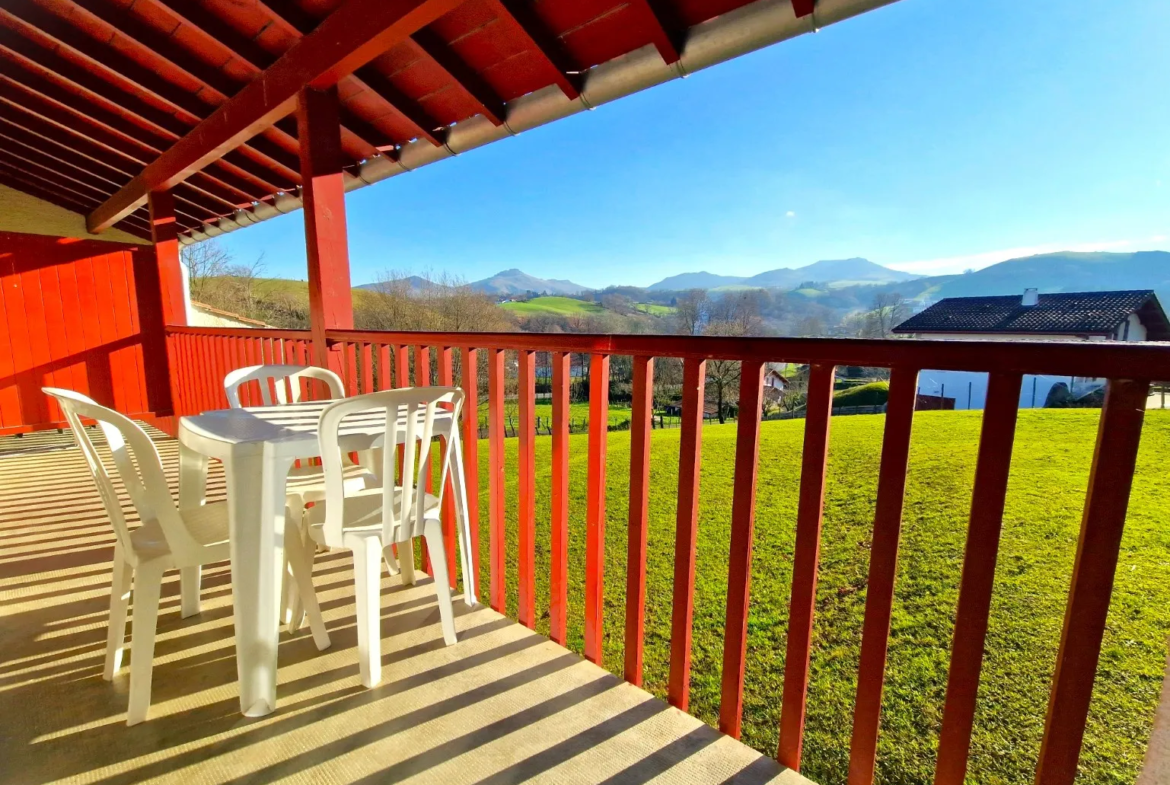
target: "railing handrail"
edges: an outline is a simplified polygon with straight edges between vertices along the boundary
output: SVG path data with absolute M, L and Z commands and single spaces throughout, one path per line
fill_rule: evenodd
M 702 359 L 783 361 L 803 363 L 981 372 L 1009 372 L 1046 375 L 1157 380 L 1170 379 L 1170 343 L 1129 343 L 1109 341 L 962 341 L 907 339 L 802 338 L 595 334 L 494 333 L 406 331 L 327 330 L 329 342 L 363 342 L 397 345 L 423 345 L 456 348 L 478 348 Z M 215 336 L 302 339 L 309 337 L 309 331 L 212 327 L 167 327 L 171 333 Z

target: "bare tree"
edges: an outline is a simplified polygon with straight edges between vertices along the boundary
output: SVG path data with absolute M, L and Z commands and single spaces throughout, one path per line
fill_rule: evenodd
M 675 312 L 673 316 L 675 324 L 675 333 L 684 335 L 701 335 L 707 320 L 708 310 L 710 302 L 706 291 L 701 289 L 693 289 L 684 293 L 677 298 Z
M 208 296 L 207 291 L 215 279 L 225 275 L 233 260 L 232 256 L 215 238 L 184 246 L 180 250 L 180 259 L 187 268 L 189 276 L 189 288 L 191 299 L 200 302 L 207 302 Z
M 896 292 L 879 292 L 874 295 L 872 309 L 867 315 L 867 337 L 888 338 L 893 328 L 910 316 L 910 306 L 903 296 Z

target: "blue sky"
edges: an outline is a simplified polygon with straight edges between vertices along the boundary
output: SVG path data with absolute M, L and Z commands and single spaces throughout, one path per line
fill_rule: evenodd
M 1124 0 L 1108 5 L 1086 0 L 901 0 L 887 7 L 549 125 L 349 194 L 347 205 L 353 283 L 376 281 L 384 271 L 444 272 L 472 281 L 514 266 L 539 277 L 568 278 L 587 286 L 648 285 L 668 275 L 697 270 L 743 275 L 853 255 L 921 274 L 955 272 L 1017 256 L 1056 250 L 1170 249 L 1170 4 L 1161 0 Z M 266 275 L 305 279 L 303 223 L 299 212 L 225 236 L 221 241 L 241 261 L 264 254 Z

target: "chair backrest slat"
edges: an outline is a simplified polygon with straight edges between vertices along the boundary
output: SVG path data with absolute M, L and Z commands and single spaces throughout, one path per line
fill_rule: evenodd
M 181 557 L 199 547 L 187 530 L 171 496 L 159 454 L 152 440 L 140 426 L 128 417 L 108 408 L 77 392 L 58 388 L 43 388 L 44 392 L 56 400 L 65 414 L 77 444 L 84 457 L 115 532 L 119 545 L 128 552 L 132 551 L 129 527 L 122 509 L 122 503 L 107 468 L 83 423 L 83 418 L 96 421 L 107 442 L 117 474 L 142 523 L 156 522 L 161 528 L 171 551 Z
M 263 405 L 267 406 L 294 403 L 301 401 L 301 380 L 319 380 L 329 387 L 331 399 L 345 398 L 344 384 L 340 377 L 330 370 L 313 366 L 285 365 L 278 364 L 249 366 L 231 371 L 224 378 L 225 393 L 231 408 L 241 408 L 240 389 L 254 380 L 260 388 Z
M 455 387 L 422 387 L 384 391 L 357 396 L 334 403 L 323 410 L 319 426 L 320 451 L 325 480 L 326 500 L 325 541 L 329 546 L 340 547 L 345 503 L 342 451 L 340 441 L 345 419 L 354 415 L 376 412 L 384 412 L 383 472 L 383 536 L 386 541 L 403 542 L 422 533 L 423 514 L 427 503 L 426 481 L 432 470 L 431 442 L 435 434 L 435 420 L 440 411 L 451 416 L 453 435 L 456 431 L 464 399 L 463 391 Z M 450 465 L 448 449 L 441 469 L 437 494 L 441 503 Z M 399 444 L 404 445 L 401 477 L 396 480 L 397 450 L 393 448 Z

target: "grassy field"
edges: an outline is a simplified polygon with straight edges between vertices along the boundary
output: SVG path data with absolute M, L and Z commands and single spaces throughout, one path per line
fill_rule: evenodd
M 990 785 L 1031 783 L 1038 751 L 1098 419 L 1097 410 L 1024 410 L 1020 416 L 968 782 Z M 915 418 L 878 761 L 878 781 L 887 784 L 932 782 L 980 423 L 980 412 L 922 412 Z M 1170 454 L 1170 414 L 1149 412 L 1078 782 L 1132 784 L 1139 769 L 1159 692 L 1170 624 L 1170 485 L 1164 481 Z M 883 415 L 834 418 L 831 447 L 803 770 L 826 785 L 846 778 Z M 777 742 L 803 420 L 762 424 L 743 740 L 772 755 Z M 691 712 L 716 725 L 719 705 L 735 429 L 734 425 L 704 427 L 691 704 Z M 672 571 L 679 430 L 653 432 L 646 642 L 646 686 L 664 696 L 669 659 Z M 605 666 L 622 673 L 629 435 L 609 434 L 605 587 Z M 587 436 L 571 437 L 570 645 L 580 652 L 582 640 Z M 537 438 L 538 630 L 547 633 L 550 438 Z M 515 613 L 516 521 L 509 506 L 508 603 Z M 506 440 L 508 499 L 515 505 L 517 439 Z M 481 565 L 488 565 L 487 481 L 481 499 Z M 484 442 L 480 478 L 488 477 Z
M 631 419 L 631 411 L 629 407 L 611 403 L 608 412 L 608 421 L 610 426 L 617 426 Z M 589 403 L 570 403 L 569 417 L 572 422 L 589 421 Z M 538 402 L 534 408 L 534 416 L 542 420 L 551 420 L 552 414 L 552 404 Z M 511 417 L 514 421 L 517 416 L 518 408 L 517 401 L 505 401 L 505 418 Z M 479 420 L 481 424 L 486 424 L 488 415 L 488 405 L 486 401 L 479 404 Z
M 525 302 L 510 302 L 502 303 L 500 307 L 517 314 L 530 315 L 541 313 L 548 313 L 560 315 L 581 315 L 602 313 L 604 309 L 598 304 L 566 297 L 554 296 L 543 296 L 534 298 Z
M 668 316 L 675 313 L 677 309 L 672 306 L 653 303 L 637 303 L 634 307 L 641 312 L 656 316 Z

